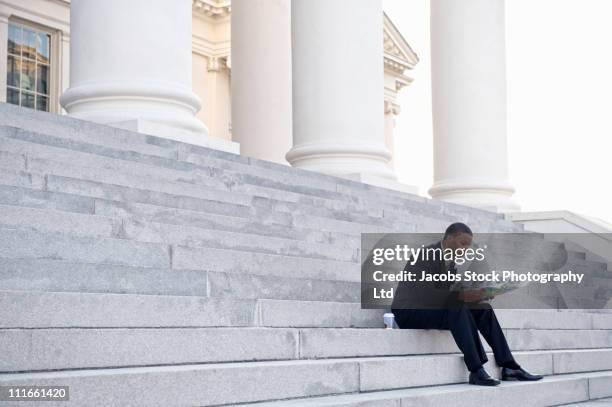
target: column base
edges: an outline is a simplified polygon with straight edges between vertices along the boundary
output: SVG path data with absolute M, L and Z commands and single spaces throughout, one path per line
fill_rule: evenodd
M 382 145 L 366 143 L 357 144 L 348 139 L 345 144 L 317 142 L 294 146 L 286 155 L 287 161 L 294 167 L 341 177 L 346 177 L 352 174 L 361 174 L 391 180 L 396 180 L 395 174 L 388 165 L 391 156 L 387 149 Z
M 192 144 L 239 154 L 239 144 L 230 141 L 208 137 L 208 128 L 194 116 L 200 107 L 200 100 L 191 90 L 182 86 L 145 81 L 114 80 L 113 81 L 82 84 L 70 88 L 62 94 L 60 101 L 70 116 L 81 119 Z
M 520 207 L 512 198 L 515 189 L 507 183 L 481 182 L 437 182 L 430 188 L 429 193 L 432 198 L 461 205 L 468 206 L 499 213 L 513 212 L 520 211 Z

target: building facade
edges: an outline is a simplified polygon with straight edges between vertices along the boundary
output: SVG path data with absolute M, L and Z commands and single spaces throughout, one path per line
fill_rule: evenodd
M 37 0 L 25 2 L 16 0 L 0 1 L 0 13 L 2 19 L 0 53 L 6 61 L 6 75 L 2 75 L 0 81 L 0 100 L 22 106 L 57 113 L 65 113 L 60 103 L 60 95 L 69 88 L 70 66 L 70 0 Z M 261 139 L 233 137 L 231 114 L 232 106 L 231 85 L 232 59 L 231 55 L 232 15 L 231 3 L 227 1 L 205 0 L 192 0 L 192 89 L 201 102 L 201 107 L 196 116 L 207 129 L 209 136 L 223 140 L 240 142 L 242 154 L 286 164 L 285 155 L 292 145 L 290 109 L 276 136 L 282 133 L 282 139 L 277 138 L 269 143 L 262 143 Z M 412 79 L 405 74 L 419 62 L 417 56 L 388 17 L 384 15 L 384 103 L 385 139 L 388 150 L 393 151 L 393 132 L 395 117 L 401 111 L 396 97 L 400 90 L 411 83 Z M 285 58 L 285 90 L 291 87 L 291 60 L 290 2 L 274 2 L 268 7 L 257 1 L 248 12 L 274 13 L 284 31 L 276 30 L 273 37 L 274 42 L 266 42 L 256 57 L 260 64 L 268 60 L 277 63 L 279 59 Z M 274 87 L 282 84 L 283 79 L 275 75 L 267 86 Z M 286 91 L 286 100 L 279 99 L 279 103 L 291 104 L 291 91 Z
M 396 95 L 413 80 L 405 74 L 419 62 L 417 56 L 382 10 L 382 1 L 358 0 L 232 0 L 129 0 L 72 0 L 0 0 L 0 57 L 8 61 L 0 75 L 0 100 L 7 102 L 192 143 L 378 185 L 416 192 L 397 183 L 393 166 L 394 119 L 400 111 Z M 498 211 L 517 210 L 508 176 L 506 129 L 505 41 L 504 0 L 471 0 L 461 5 L 449 0 L 431 1 L 432 73 L 435 171 L 431 197 Z

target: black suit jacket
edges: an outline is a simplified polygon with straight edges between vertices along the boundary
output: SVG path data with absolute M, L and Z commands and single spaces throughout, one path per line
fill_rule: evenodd
M 459 302 L 457 297 L 457 293 L 449 290 L 453 282 L 446 281 L 440 282 L 417 282 L 400 282 L 397 287 L 392 305 L 392 309 L 446 309 L 458 306 Z M 431 256 L 427 259 L 419 258 L 413 266 L 409 260 L 403 270 L 415 272 L 417 280 L 421 278 L 422 274 L 435 275 L 446 274 L 448 271 L 444 260 L 438 256 Z M 441 249 L 441 242 L 425 247 L 425 249 L 430 248 Z

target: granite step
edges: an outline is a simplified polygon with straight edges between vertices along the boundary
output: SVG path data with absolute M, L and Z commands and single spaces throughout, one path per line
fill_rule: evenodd
M 0 258 L 11 259 L 52 259 L 79 263 L 116 265 L 149 268 L 168 268 L 180 270 L 191 270 L 229 272 L 272 276 L 356 282 L 360 281 L 360 272 L 359 263 L 352 261 L 342 261 L 299 256 L 294 256 L 228 249 L 174 245 L 163 243 L 150 243 L 118 238 L 87 237 L 66 235 L 58 233 L 47 233 L 0 227 Z
M 302 346 L 300 352 L 301 358 L 319 358 L 365 356 L 376 356 L 427 353 L 453 352 L 456 347 L 451 336 L 448 331 L 428 330 L 396 330 L 374 329 L 327 329 L 305 328 L 300 330 L 300 339 Z M 608 330 L 537 329 L 504 329 L 508 342 L 513 350 L 590 349 L 612 347 L 612 331 Z
M 313 397 L 308 405 L 325 405 L 312 403 L 325 401 L 324 395 L 331 398 L 353 397 L 364 400 L 372 396 L 386 396 L 401 393 L 415 399 L 426 388 L 438 397 L 443 397 L 447 390 L 460 390 L 454 395 L 464 397 L 465 392 L 485 391 L 486 388 L 463 385 L 467 375 L 460 355 L 441 355 L 379 358 L 356 358 L 321 360 L 275 361 L 240 363 L 187 364 L 180 366 L 159 366 L 19 373 L 0 374 L 0 385 L 26 385 L 34 382 L 38 385 L 60 384 L 71 386 L 71 402 L 84 406 L 95 401 L 105 393 L 112 393 L 103 405 L 114 405 L 131 399 L 138 393 L 140 405 L 221 405 L 282 399 L 272 405 L 299 405 L 300 400 L 287 400 L 294 398 Z M 576 352 L 566 351 L 553 354 L 549 352 L 533 352 L 517 353 L 517 361 L 548 376 L 543 382 L 529 383 L 529 389 L 523 389 L 524 383 L 505 383 L 496 390 L 512 387 L 519 394 L 528 391 L 547 392 L 549 383 L 560 380 L 573 391 L 562 391 L 562 400 L 557 394 L 555 400 L 568 401 L 583 400 L 578 395 L 585 396 L 581 384 L 575 392 L 572 381 L 562 380 L 569 378 L 585 381 L 593 378 L 594 387 L 592 396 L 605 394 L 605 391 L 597 391 L 597 382 L 610 382 L 612 373 L 605 369 L 610 363 L 600 362 L 600 373 L 560 375 L 553 368 L 554 360 Z M 499 375 L 496 368 L 487 366 L 495 376 Z M 398 368 L 407 374 L 397 375 Z M 554 386 L 556 393 L 560 389 Z
M 109 186 L 109 190 L 118 192 L 111 199 L 97 198 L 100 194 L 79 195 L 80 191 L 76 193 L 40 190 L 40 185 L 44 185 L 44 179 L 40 179 L 38 189 L 33 188 L 31 179 L 23 174 L 17 174 L 18 180 L 11 180 L 10 184 L 29 184 L 25 187 L 0 185 L 0 204 L 81 213 L 94 213 L 102 216 L 128 218 L 138 222 L 153 222 L 176 225 L 190 225 L 210 229 L 252 233 L 322 243 L 332 243 L 337 246 L 352 247 L 359 247 L 361 232 L 391 232 L 390 228 L 373 225 L 366 225 L 340 220 L 299 215 L 282 214 L 278 213 L 268 214 L 259 211 L 256 216 L 252 214 L 252 210 L 244 206 L 224 205 L 209 201 L 188 199 L 184 197 L 178 197 L 173 201 L 160 194 L 153 194 L 145 197 L 154 199 L 143 199 L 133 192 L 117 190 L 114 186 Z M 427 230 L 438 232 L 446 227 L 446 222 L 422 217 L 413 219 L 408 216 L 414 224 L 399 230 L 403 232 L 414 230 L 417 224 L 420 231 Z M 135 196 L 141 202 L 112 200 Z
M 228 297 L 212 297 L 156 295 L 91 293 L 73 292 L 0 291 L 0 328 L 73 328 L 116 327 L 217 327 L 221 326 L 302 327 L 383 327 L 382 310 L 361 310 L 360 303 L 346 302 L 261 299 L 244 299 Z M 579 320 L 579 314 L 573 320 Z
M 364 206 L 354 199 L 347 200 L 341 195 L 314 196 L 281 189 L 282 185 L 274 186 L 263 186 L 256 184 L 247 184 L 243 179 L 245 174 L 235 174 L 208 166 L 187 166 L 169 162 L 163 167 L 126 160 L 75 151 L 0 137 L 0 150 L 5 150 L 4 155 L 15 155 L 7 164 L 5 168 L 40 174 L 51 174 L 60 176 L 75 177 L 78 173 L 78 178 L 91 181 L 97 181 L 127 186 L 144 185 L 152 185 L 147 189 L 164 187 L 168 190 L 179 189 L 183 195 L 210 198 L 211 194 L 217 199 L 226 200 L 233 198 L 244 198 L 247 202 L 254 197 L 265 198 L 285 202 L 298 203 L 318 209 L 334 210 L 338 213 L 350 213 L 354 218 L 363 214 L 364 220 L 369 216 L 382 217 L 382 209 L 371 206 Z M 22 165 L 16 167 L 14 163 L 19 156 L 24 158 Z M 173 165 L 181 167 L 180 169 L 173 168 Z
M 256 327 L 205 327 L 201 328 L 169 327 L 165 328 L 8 328 L 0 330 L 0 349 L 5 356 L 0 361 L 0 371 L 6 372 L 159 365 L 301 359 L 328 359 L 358 357 L 421 355 L 456 353 L 457 347 L 448 331 L 414 330 L 393 330 L 362 328 L 278 328 Z M 551 330 L 505 329 L 506 336 L 512 349 L 518 351 L 543 350 L 593 350 L 589 363 L 610 359 L 608 353 L 595 353 L 603 348 L 612 348 L 612 330 Z
M 0 227 L 0 258 L 11 259 L 53 259 L 67 262 L 152 268 L 169 268 L 179 270 L 211 271 L 284 277 L 355 282 L 361 282 L 361 272 L 358 261 L 343 261 L 320 258 L 306 257 L 302 254 L 298 255 L 273 254 L 257 251 L 219 248 L 199 246 L 187 246 L 164 243 L 151 243 L 119 238 L 76 236 L 57 233 L 48 233 L 4 227 Z M 594 271 L 603 264 L 586 261 L 577 260 L 573 262 L 583 262 L 583 271 L 587 271 L 591 265 Z
M 181 326 L 232 326 L 230 321 L 236 321 L 237 326 L 304 327 L 382 327 L 382 310 L 362 310 L 359 303 L 324 301 L 277 300 L 271 299 L 248 300 L 210 297 L 158 295 L 136 295 L 91 293 L 1 291 L 0 296 L 0 327 L 62 327 Z M 503 327 L 519 329 L 612 329 L 612 316 L 598 313 L 568 312 L 549 310 L 502 310 L 496 312 Z M 151 318 L 153 310 L 163 311 L 166 316 L 162 321 Z M 191 323 L 188 314 L 179 310 L 193 311 Z M 213 314 L 219 314 L 219 321 L 215 323 Z M 176 322 L 170 318 L 177 311 Z
M 410 223 L 411 217 L 407 214 L 404 220 L 399 222 L 381 218 L 370 218 L 368 223 L 357 222 L 348 215 L 324 208 L 315 209 L 297 204 L 293 205 L 265 198 L 254 197 L 251 202 L 246 196 L 236 198 L 233 202 L 221 201 L 213 192 L 203 193 L 197 192 L 197 196 L 180 194 L 182 187 L 172 184 L 167 190 L 164 186 L 156 189 L 145 189 L 137 182 L 130 186 L 84 180 L 78 178 L 31 173 L 22 171 L 2 170 L 0 174 L 0 185 L 12 187 L 22 187 L 114 201 L 148 204 L 171 208 L 177 208 L 229 216 L 262 218 L 272 222 L 286 225 L 299 222 L 298 227 L 318 228 L 322 225 L 326 226 L 321 230 L 345 233 L 378 232 L 403 230 L 404 231 L 414 231 L 415 227 L 414 223 Z M 433 220 L 439 232 L 439 225 L 445 225 L 449 222 Z M 422 219 L 427 222 L 428 218 Z
M 361 189 L 363 184 L 298 169 L 287 170 L 283 166 L 249 158 L 151 136 L 130 132 L 92 123 L 88 123 L 65 117 L 59 119 L 34 113 L 37 120 L 27 119 L 27 112 L 11 112 L 1 106 L 0 120 L 8 131 L 11 127 L 5 125 L 20 127 L 16 133 L 11 135 L 34 141 L 41 140 L 34 135 L 47 135 L 47 145 L 58 145 L 82 148 L 84 144 L 133 153 L 141 152 L 154 158 L 181 160 L 195 164 L 203 162 L 206 166 L 212 164 L 219 169 L 240 169 L 249 175 L 258 171 L 262 179 L 278 181 L 282 185 L 290 185 L 302 188 L 312 188 L 314 184 L 320 189 L 336 193 L 338 184 L 348 185 L 350 189 Z M 387 194 L 401 203 L 406 198 L 403 194 L 398 196 L 395 192 L 381 189 L 382 194 Z M 53 136 L 55 140 L 48 139 Z
M 355 262 L 359 260 L 359 245 L 352 248 L 344 246 L 336 246 L 329 243 L 303 242 L 295 240 L 263 235 L 254 236 L 251 234 L 207 229 L 190 225 L 175 225 L 164 223 L 138 221 L 128 218 L 116 218 L 94 215 L 68 213 L 59 211 L 20 207 L 0 204 L 0 227 L 34 231 L 34 232 L 67 234 L 75 236 L 124 239 L 141 242 L 170 244 L 196 248 L 201 247 L 247 251 L 294 256 Z
M 146 327 L 201 327 L 234 326 L 289 327 L 383 328 L 382 310 L 361 309 L 361 303 L 325 301 L 310 301 L 263 299 L 243 299 L 227 297 L 213 297 L 158 295 L 16 291 L 0 291 L 0 328 L 39 328 Z M 508 329 L 591 329 L 612 329 L 612 315 L 595 313 L 548 310 L 514 310 L 502 309 L 495 311 L 501 325 Z
M 0 126 L 0 149 L 6 154 L 16 155 L 11 161 L 15 162 L 19 157 L 23 157 L 21 167 L 26 167 L 32 171 L 54 171 L 57 175 L 75 173 L 79 173 L 87 177 L 104 177 L 109 174 L 134 174 L 174 182 L 196 184 L 221 191 L 232 191 L 237 194 L 244 193 L 281 200 L 307 202 L 319 206 L 330 206 L 340 209 L 380 213 L 383 209 L 362 205 L 359 199 L 333 191 L 320 190 L 310 186 L 297 186 L 289 183 L 285 180 L 274 182 L 267 178 L 256 177 L 253 173 L 253 168 L 247 167 L 238 172 L 223 168 L 208 161 L 197 164 L 141 155 L 134 151 L 113 150 L 86 143 L 68 143 L 61 139 L 38 133 L 32 133 L 10 127 Z M 417 208 L 424 208 L 428 205 L 419 204 Z M 379 206 L 385 202 L 378 200 Z
M 359 282 L 298 278 L 287 273 L 283 276 L 249 274 L 236 269 L 225 272 L 211 271 L 212 266 L 204 267 L 200 270 L 179 270 L 167 268 L 146 268 L 121 265 L 78 263 L 49 258 L 12 259 L 0 258 L 0 290 L 25 291 L 105 293 L 129 294 L 170 295 L 247 299 L 271 299 L 344 302 L 359 302 L 361 293 Z
M 123 174 L 119 171 L 113 169 L 75 166 L 74 162 L 65 157 L 58 161 L 53 161 L 27 158 L 28 154 L 24 153 L 25 157 L 24 161 L 31 171 L 37 170 L 42 172 L 35 174 L 40 178 L 44 179 L 47 171 L 53 174 L 73 175 L 78 174 L 88 180 L 103 180 L 125 186 L 139 187 L 144 185 L 157 190 L 162 187 L 163 192 L 173 192 L 180 191 L 188 196 L 210 199 L 239 199 L 244 205 L 250 196 L 234 189 L 230 195 L 228 189 L 220 190 L 219 194 L 214 190 L 195 188 L 193 184 L 185 181 L 180 175 L 174 177 L 181 182 L 168 184 L 158 180 L 161 174 L 165 174 L 163 170 L 158 170 L 155 177 L 147 176 L 134 176 L 132 171 Z M 283 193 L 274 195 L 277 199 L 254 200 L 264 207 L 276 206 L 276 210 L 282 210 L 286 212 L 295 212 L 307 208 L 310 212 L 314 211 L 316 215 L 357 220 L 364 222 L 372 222 L 372 216 L 376 219 L 381 217 L 381 209 L 375 209 L 371 206 L 356 205 L 352 204 L 348 207 L 341 202 L 316 199 L 291 198 L 291 194 Z M 408 220 L 414 221 L 414 217 L 432 216 L 436 231 L 457 218 L 440 211 L 440 205 L 430 203 L 426 201 L 413 203 L 409 206 L 403 205 L 402 212 L 384 209 L 386 218 L 392 217 L 397 218 L 393 224 L 400 222 L 399 229 Z M 477 230 L 488 231 L 496 230 L 509 231 L 508 227 L 503 225 L 504 220 L 500 220 L 496 223 L 484 223 L 490 227 L 484 230 L 480 217 L 475 220 L 462 216 L 462 220 L 472 223 Z M 15 154 L 26 152 L 36 148 L 43 151 L 38 153 L 54 156 L 59 154 L 47 151 L 50 147 L 25 142 L 26 146 L 14 147 Z M 221 182 L 224 186 L 231 184 L 235 189 L 236 181 L 230 180 Z M 19 142 L 13 139 L 0 139 L 4 144 Z M 214 182 L 220 183 L 221 175 L 215 173 Z M 252 198 L 263 198 L 271 195 L 265 192 L 261 197 L 253 196 Z M 215 172 L 211 168 L 207 167 L 205 172 Z M 72 151 L 66 150 L 64 154 L 71 155 Z M 91 159 L 85 158 L 81 160 L 90 163 Z M 489 228 L 499 223 L 500 227 Z M 287 198 L 290 202 L 284 203 Z M 382 202 L 377 202 L 379 207 Z M 411 215 L 406 215 L 407 210 Z
M 507 221 L 500 215 L 488 213 L 484 211 L 475 210 L 457 205 L 449 205 L 438 203 L 434 203 L 434 208 L 441 209 L 441 212 L 447 213 L 453 217 L 471 215 L 476 219 L 489 219 L 489 221 L 495 221 L 504 223 L 506 228 L 510 228 L 516 230 L 520 228 Z M 413 209 L 426 207 L 428 203 L 435 201 L 424 200 L 408 194 L 391 194 L 391 196 L 398 198 L 394 204 L 395 209 L 407 209 L 406 204 L 411 205 Z M 379 206 L 384 202 L 381 202 L 381 193 L 394 192 L 382 189 L 372 191 L 371 188 L 366 188 L 368 193 L 364 195 L 368 200 L 369 204 L 374 203 Z M 280 165 L 273 168 L 277 171 L 267 172 L 264 178 L 260 178 L 253 180 L 254 184 L 264 184 L 269 183 L 269 178 L 286 170 Z M 286 188 L 287 185 L 295 185 L 295 183 L 285 178 L 276 183 L 274 187 Z M 362 189 L 362 184 L 349 182 L 350 186 L 357 190 Z M 253 171 L 252 164 L 249 168 L 242 169 L 252 178 Z M 22 133 L 26 133 L 29 137 L 21 137 L 31 140 L 36 139 L 31 134 L 22 130 L 17 130 Z M 299 187 L 303 189 L 306 186 L 312 188 L 313 183 L 311 179 L 307 181 L 304 186 Z M 210 165 L 210 158 L 207 154 L 204 164 Z M 305 172 L 310 176 L 320 177 L 322 175 Z M 233 165 L 235 165 L 235 160 L 230 160 Z M 331 177 L 331 180 L 338 181 L 338 179 Z M 296 171 L 292 171 L 288 173 L 293 175 Z M 267 163 L 263 166 L 267 167 L 271 163 Z M 213 162 L 220 168 L 217 162 Z M 305 192 L 300 189 L 300 193 Z M 345 186 L 344 182 L 340 183 Z M 123 143 L 121 146 L 125 148 Z M 373 196 L 376 199 L 372 200 Z M 189 146 L 190 148 L 195 146 Z
M 567 404 L 563 404 L 562 407 L 612 407 L 612 397 L 607 397 L 605 398 L 601 398 L 582 402 L 576 403 Z
M 612 372 L 585 373 L 551 376 L 542 381 L 534 382 L 508 382 L 496 387 L 482 387 L 465 384 L 459 384 L 384 391 L 320 397 L 316 397 L 249 404 L 244 406 L 271 407 L 283 406 L 294 407 L 360 407 L 364 406 L 373 407 L 400 407 L 443 406 L 450 405 L 464 407 L 479 405 L 489 405 L 493 399 L 496 406 L 520 406 L 525 405 L 537 407 L 552 406 L 608 397 L 612 394 Z
M 218 168 L 241 169 L 250 175 L 256 172 L 260 179 L 275 180 L 281 185 L 287 185 L 310 188 L 315 184 L 319 189 L 344 193 L 352 197 L 364 199 L 369 203 L 380 204 L 381 197 L 394 200 L 398 208 L 403 208 L 410 201 L 420 204 L 432 203 L 442 211 L 454 217 L 466 218 L 466 214 L 475 219 L 486 219 L 490 222 L 502 221 L 509 230 L 522 230 L 521 225 L 515 225 L 505 220 L 503 216 L 489 212 L 430 200 L 414 195 L 372 186 L 353 181 L 302 170 L 260 160 L 186 144 L 156 137 L 140 134 L 65 117 L 59 117 L 41 112 L 28 112 L 10 107 L 0 106 L 0 122 L 31 131 L 43 133 L 68 140 L 85 142 L 107 147 L 140 152 L 161 157 L 208 165 L 212 162 Z
M 327 232 L 316 229 L 301 228 L 290 224 L 289 218 L 284 224 L 267 219 L 263 216 L 258 218 L 250 217 L 247 211 L 239 216 L 222 215 L 198 210 L 183 209 L 144 203 L 124 202 L 108 200 L 58 192 L 54 192 L 28 188 L 0 185 L 0 204 L 18 207 L 45 209 L 81 214 L 92 214 L 104 217 L 128 219 L 138 222 L 151 222 L 175 225 L 189 225 L 211 230 L 222 230 L 232 232 L 248 233 L 280 237 L 288 239 L 309 241 L 315 243 L 332 243 L 356 248 L 360 243 L 359 235 L 354 234 L 350 235 L 337 232 Z

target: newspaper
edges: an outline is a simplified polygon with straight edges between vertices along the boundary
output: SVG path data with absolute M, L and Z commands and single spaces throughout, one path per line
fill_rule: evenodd
M 450 291 L 482 291 L 482 298 L 491 298 L 520 288 L 525 286 L 530 283 L 511 281 L 502 281 L 498 282 L 482 281 L 467 281 L 464 280 L 453 283 L 450 288 Z M 478 273 L 490 273 L 490 267 L 486 262 L 478 264 L 467 262 L 461 266 L 457 266 L 457 273 L 462 274 L 469 270 Z

